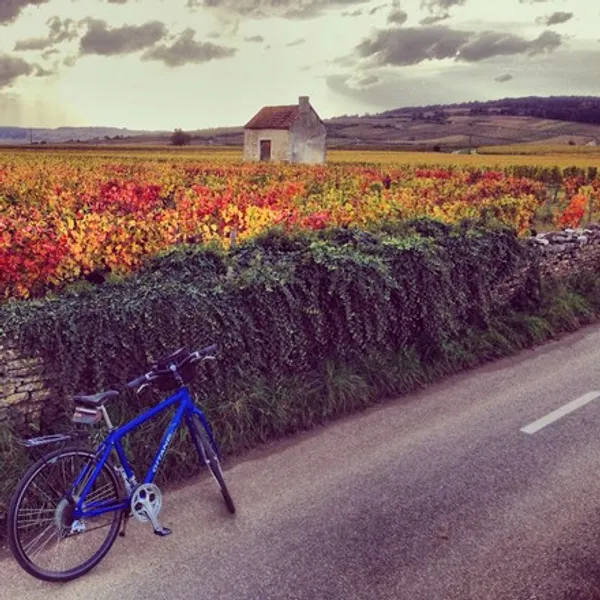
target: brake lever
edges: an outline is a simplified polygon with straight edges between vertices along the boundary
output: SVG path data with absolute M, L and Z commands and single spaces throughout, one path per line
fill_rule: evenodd
M 206 360 L 216 360 L 215 356 L 206 355 L 208 356 L 201 356 L 196 352 L 195 352 L 189 362 L 190 363 L 202 362 Z
M 136 390 L 136 394 L 140 394 L 143 389 L 150 386 L 150 384 L 149 382 L 145 382 Z

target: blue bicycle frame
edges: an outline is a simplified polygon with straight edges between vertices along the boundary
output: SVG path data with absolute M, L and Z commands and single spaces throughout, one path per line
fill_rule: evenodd
M 192 419 L 194 415 L 199 417 L 209 436 L 209 440 L 216 454 L 220 458 L 218 448 L 215 442 L 210 426 L 204 414 L 194 403 L 187 387 L 181 387 L 177 392 L 154 407 L 138 416 L 128 423 L 112 430 L 96 449 L 96 456 L 101 456 L 95 464 L 94 470 L 75 506 L 73 516 L 76 519 L 95 517 L 113 511 L 129 509 L 129 497 L 118 502 L 112 501 L 101 501 L 89 503 L 84 509 L 85 500 L 100 472 L 114 450 L 116 453 L 128 480 L 134 480 L 134 474 L 121 443 L 122 438 L 141 425 L 174 405 L 179 405 L 161 440 L 160 446 L 143 482 L 148 483 L 152 482 L 176 431 L 184 418 L 198 452 L 200 441 L 196 439 L 192 424 Z M 89 464 L 83 469 L 74 484 L 72 494 L 86 478 L 93 464 Z

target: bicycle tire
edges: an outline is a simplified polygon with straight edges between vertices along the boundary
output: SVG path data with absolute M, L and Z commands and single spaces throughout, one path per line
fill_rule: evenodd
M 19 518 L 28 489 L 43 471 L 68 458 L 79 457 L 86 461 L 94 461 L 98 459 L 91 450 L 74 447 L 69 447 L 53 451 L 42 457 L 29 468 L 18 483 L 10 502 L 7 514 L 8 538 L 9 546 L 19 565 L 32 576 L 40 580 L 58 582 L 66 582 L 82 576 L 96 566 L 104 557 L 112 546 L 118 534 L 124 510 L 115 511 L 107 514 L 112 516 L 112 522 L 108 525 L 89 530 L 95 531 L 104 527 L 109 527 L 107 536 L 90 558 L 78 565 L 64 571 L 54 571 L 42 568 L 36 564 L 24 546 L 24 541 L 19 531 Z M 103 474 L 109 479 L 107 484 L 112 486 L 115 496 L 122 498 L 123 484 L 109 463 L 105 463 L 95 482 L 102 481 Z M 55 526 L 60 531 L 56 534 L 59 541 L 82 536 L 87 532 L 61 537 L 60 529 L 66 526 L 57 522 L 59 513 L 62 520 L 65 508 L 60 514 L 57 506 L 54 516 L 46 516 L 43 521 L 53 521 L 46 528 Z M 57 490 L 50 486 L 50 493 L 41 489 L 36 484 L 37 489 L 45 493 L 46 497 L 56 501 Z M 52 509 L 38 509 L 41 511 L 52 512 Z M 58 503 L 66 502 L 66 497 Z M 55 532 L 51 530 L 51 540 Z M 30 513 L 25 512 L 25 518 Z M 36 509 L 23 509 L 31 511 Z
M 207 465 L 218 484 L 227 508 L 230 513 L 234 514 L 236 511 L 235 505 L 224 479 L 219 459 L 203 424 L 198 416 L 194 415 L 192 421 L 194 429 L 193 434 L 200 460 Z

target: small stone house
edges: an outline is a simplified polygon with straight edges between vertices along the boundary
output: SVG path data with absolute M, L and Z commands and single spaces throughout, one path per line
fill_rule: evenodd
M 311 105 L 307 96 L 300 96 L 298 105 L 274 106 L 263 107 L 244 127 L 244 161 L 272 161 L 298 163 L 318 164 L 326 162 L 326 130 L 325 125 Z

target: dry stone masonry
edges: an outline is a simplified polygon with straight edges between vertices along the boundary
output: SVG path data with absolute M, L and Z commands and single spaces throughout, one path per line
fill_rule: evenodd
M 35 358 L 20 356 L 15 346 L 8 340 L 0 338 L 0 425 L 8 420 L 35 422 L 39 415 L 42 404 L 50 395 L 43 374 L 43 365 Z M 526 239 L 523 243 L 533 248 L 534 252 L 539 252 L 540 271 L 543 279 L 560 279 L 587 271 L 600 272 L 600 223 L 579 229 L 570 229 L 540 234 Z M 519 288 L 528 271 L 528 265 L 523 265 L 523 269 L 517 270 L 513 281 L 506 282 L 493 294 L 500 306 L 511 300 Z
M 595 271 L 600 270 L 600 224 L 593 224 L 585 228 L 564 230 L 541 234 L 527 239 L 526 243 L 539 249 L 540 255 L 541 274 L 542 278 L 561 278 L 586 271 Z
M 10 415 L 13 420 L 18 415 L 22 418 L 26 417 L 35 419 L 42 402 L 50 396 L 43 375 L 43 366 L 39 360 L 20 356 L 15 346 L 5 339 L 0 339 L 0 423 L 5 422 Z

